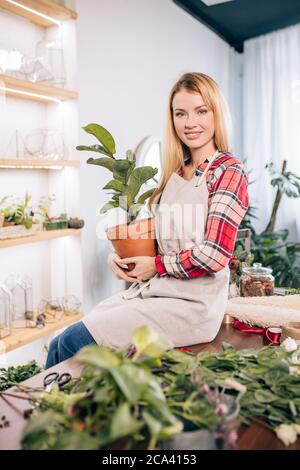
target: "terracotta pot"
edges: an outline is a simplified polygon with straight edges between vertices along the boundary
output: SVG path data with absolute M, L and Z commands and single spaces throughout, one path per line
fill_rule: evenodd
M 2 227 L 4 222 L 4 215 L 0 213 L 0 227 Z
M 111 242 L 116 253 L 122 258 L 137 256 L 156 256 L 157 250 L 157 243 L 155 237 L 155 233 L 154 218 L 145 218 L 143 219 L 139 219 L 129 224 L 121 224 L 107 229 L 106 231 L 107 237 Z M 135 265 L 134 263 L 128 263 L 128 271 L 131 271 Z

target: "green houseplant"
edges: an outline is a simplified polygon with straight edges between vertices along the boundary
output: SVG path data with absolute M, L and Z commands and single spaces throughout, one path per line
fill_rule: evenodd
M 241 230 L 246 228 L 251 230 L 251 253 L 254 258 L 253 262 L 260 262 L 264 266 L 272 268 L 275 281 L 277 287 L 290 288 L 300 288 L 300 243 L 287 241 L 289 233 L 288 229 L 280 230 L 275 230 L 276 218 L 279 206 L 283 196 L 298 198 L 300 197 L 300 178 L 293 173 L 286 170 L 287 162 L 283 161 L 281 172 L 275 170 L 272 164 L 267 164 L 265 168 L 267 169 L 271 178 L 270 182 L 272 186 L 276 188 L 276 193 L 269 221 L 264 231 L 257 234 L 252 222 L 256 217 L 256 207 L 250 204 L 246 214 L 240 225 Z M 244 257 L 240 259 L 240 254 L 245 252 L 243 242 L 237 241 L 234 254 L 240 262 L 244 261 Z
M 141 187 L 154 177 L 159 170 L 150 166 L 137 167 L 134 153 L 131 149 L 126 151 L 126 157 L 122 159 L 115 158 L 116 150 L 115 140 L 108 130 L 98 124 L 92 123 L 82 127 L 85 132 L 92 135 L 97 139 L 98 143 L 90 146 L 82 145 L 77 146 L 76 149 L 80 151 L 86 151 L 104 155 L 102 157 L 88 158 L 87 163 L 105 168 L 112 173 L 112 177 L 102 189 L 109 190 L 112 196 L 110 200 L 102 206 L 99 213 L 104 214 L 110 209 L 119 208 L 126 211 L 127 223 L 123 224 L 117 225 L 107 230 L 107 237 L 112 243 L 115 250 L 121 258 L 123 257 L 145 255 L 154 256 L 156 253 L 156 243 L 154 233 L 154 219 L 150 217 L 137 220 L 139 214 L 146 201 L 153 193 L 155 188 L 150 189 L 140 194 Z M 131 263 L 127 265 L 129 271 L 133 268 L 135 264 Z

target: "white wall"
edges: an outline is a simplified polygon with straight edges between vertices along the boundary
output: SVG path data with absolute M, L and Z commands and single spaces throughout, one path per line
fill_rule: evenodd
M 228 100 L 234 91 L 234 87 L 229 77 L 232 66 L 232 52 L 230 47 L 215 34 L 169 0 L 77 0 L 78 15 L 78 78 L 80 98 L 79 103 L 79 118 L 81 127 L 91 122 L 96 122 L 107 128 L 116 140 L 118 157 L 122 158 L 127 148 L 133 148 L 147 135 L 157 135 L 162 137 L 163 133 L 168 95 L 173 84 L 182 73 L 193 71 L 202 72 L 212 76 L 219 84 Z M 124 287 L 124 283 L 113 276 L 106 264 L 107 254 L 112 250 L 108 241 L 96 239 L 97 210 L 109 197 L 101 189 L 111 176 L 107 170 L 83 164 L 81 170 L 81 199 L 82 215 L 87 223 L 83 236 L 84 289 L 84 304 L 86 313 L 98 302 Z M 96 143 L 82 130 L 79 135 L 80 143 Z M 82 153 L 81 157 L 84 163 L 88 155 Z

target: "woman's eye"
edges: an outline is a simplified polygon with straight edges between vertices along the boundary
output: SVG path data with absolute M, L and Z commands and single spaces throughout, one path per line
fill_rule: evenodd
M 207 110 L 200 110 L 200 113 L 203 114 L 207 113 Z
M 179 116 L 183 115 L 183 113 L 179 113 L 175 114 L 176 117 Z

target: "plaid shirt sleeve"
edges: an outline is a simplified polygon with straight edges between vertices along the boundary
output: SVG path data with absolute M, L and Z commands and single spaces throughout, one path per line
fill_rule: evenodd
M 156 255 L 155 260 L 156 266 L 159 276 L 164 276 L 168 275 L 179 278 L 191 278 L 201 276 L 219 271 L 227 265 L 232 256 L 234 249 L 239 226 L 248 208 L 248 178 L 240 161 L 234 158 L 235 164 L 230 158 L 228 165 L 222 164 L 224 170 L 213 184 L 209 190 L 208 213 L 205 234 L 203 243 L 196 245 L 192 248 L 187 250 L 183 250 L 173 255 Z

